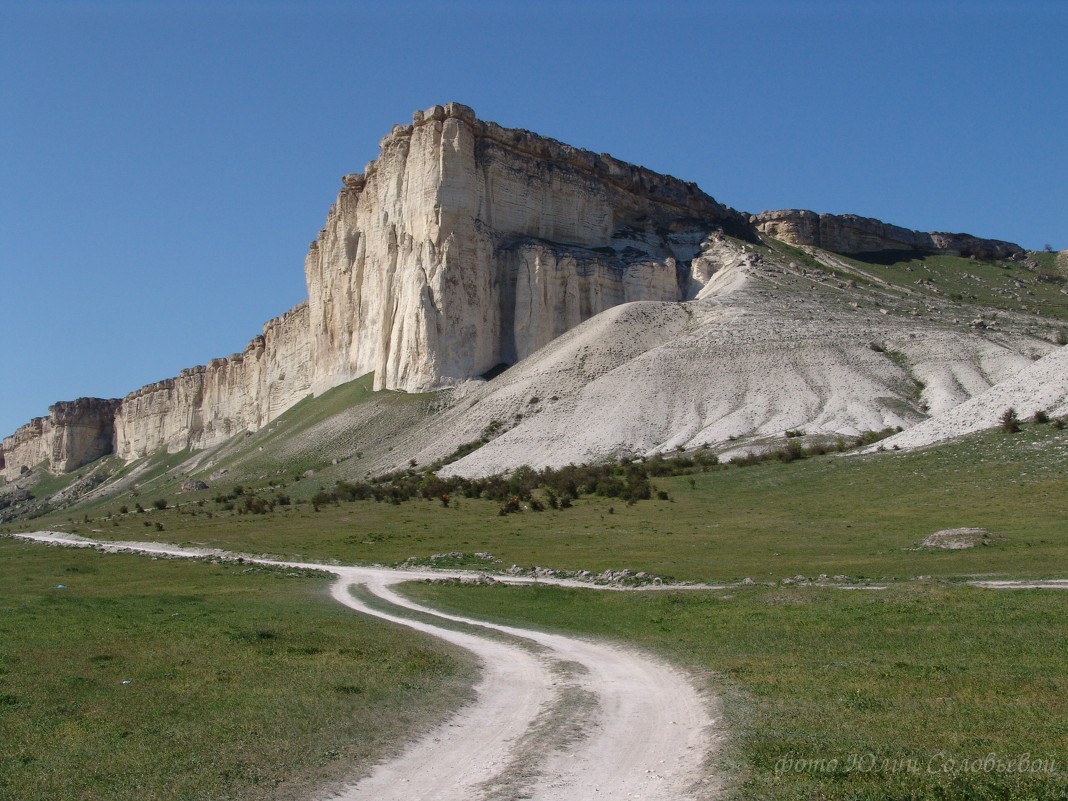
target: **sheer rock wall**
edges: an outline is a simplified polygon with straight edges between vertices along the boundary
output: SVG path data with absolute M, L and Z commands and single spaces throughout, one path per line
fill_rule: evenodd
M 242 432 L 256 430 L 307 396 L 374 371 L 376 388 L 421 391 L 456 383 L 521 359 L 575 325 L 612 306 L 634 300 L 684 300 L 689 290 L 689 265 L 704 235 L 716 228 L 742 234 L 749 228 L 744 216 L 720 204 L 689 183 L 530 133 L 478 120 L 470 108 L 455 103 L 415 113 L 412 125 L 398 126 L 381 142 L 381 155 L 360 174 L 345 175 L 342 188 L 305 260 L 308 300 L 268 324 L 243 352 L 182 371 L 177 377 L 144 386 L 119 401 L 100 401 L 97 414 L 83 414 L 77 428 L 40 417 L 4 440 L 0 468 L 9 479 L 44 461 L 53 472 L 65 472 L 109 452 L 130 460 L 158 451 L 206 448 Z
M 122 458 L 131 460 L 165 448 L 171 451 L 209 447 L 243 431 L 255 431 L 308 395 L 310 388 L 307 303 L 302 303 L 285 314 L 266 323 L 262 334 L 252 339 L 242 353 L 212 360 L 208 365 L 184 369 L 177 377 L 145 386 L 123 398 L 115 417 L 114 451 Z
M 469 107 L 453 104 L 416 113 L 411 126 L 397 126 L 381 143 L 381 156 L 361 174 L 349 175 L 320 235 L 311 245 L 305 264 L 311 315 L 313 389 L 317 392 L 373 370 L 376 388 L 423 391 L 474 377 L 548 343 L 545 332 L 573 325 L 624 300 L 682 300 L 676 240 L 720 228 L 741 231 L 748 225 L 744 217 L 703 194 L 695 185 L 532 134 L 477 120 Z M 683 261 L 697 252 L 695 243 Z
M 34 419 L 3 440 L 0 464 L 5 478 L 12 480 L 43 462 L 55 473 L 70 472 L 112 451 L 114 417 L 120 401 L 115 399 L 81 398 L 70 402 L 58 402 L 50 407 L 47 416 Z

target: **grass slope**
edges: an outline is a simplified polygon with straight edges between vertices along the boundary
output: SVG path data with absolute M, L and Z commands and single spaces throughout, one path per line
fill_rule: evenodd
M 550 587 L 406 585 L 406 594 L 463 615 L 625 641 L 662 654 L 700 674 L 708 687 L 724 699 L 729 743 L 719 768 L 731 778 L 730 799 L 867 801 L 1014 799 L 1018 801 L 1068 798 L 1068 636 L 1062 623 L 1068 613 L 1068 594 L 1061 592 L 998 592 L 965 587 L 916 583 L 883 591 L 855 592 L 807 587 L 744 587 L 725 592 L 600 593 Z
M 356 615 L 332 602 L 325 592 L 329 580 L 323 575 L 62 549 L 0 539 L 0 800 L 11 801 L 63 798 L 130 800 L 296 798 L 313 787 L 351 776 L 465 698 L 473 669 L 466 657 L 433 640 Z
M 1068 277 L 1056 263 L 1055 254 L 1045 253 L 1030 254 L 1025 261 L 982 261 L 944 255 L 923 255 L 894 251 L 849 257 L 839 256 L 840 260 L 853 265 L 865 274 L 874 276 L 901 290 L 934 296 L 959 305 L 976 306 L 989 310 L 998 310 L 1036 314 L 1068 322 L 1068 299 L 1061 291 Z
M 956 582 L 967 576 L 1060 577 L 1068 560 L 1068 433 L 1051 425 L 1028 424 L 1017 434 L 994 431 L 918 452 L 806 458 L 652 480 L 671 497 L 628 505 L 616 500 L 581 497 L 571 509 L 498 515 L 499 503 L 465 498 L 387 504 L 365 501 L 321 506 L 298 502 L 324 486 L 317 477 L 282 486 L 261 480 L 230 501 L 213 500 L 224 488 L 161 498 L 169 508 L 156 510 L 148 493 L 137 499 L 148 511 L 120 513 L 112 501 L 82 518 L 46 517 L 34 525 L 117 539 L 156 539 L 309 559 L 388 563 L 445 552 L 492 552 L 503 562 L 580 569 L 630 568 L 685 579 L 732 582 L 751 575 L 758 584 L 716 591 L 668 592 L 638 596 L 580 590 L 419 587 L 420 596 L 468 613 L 605 636 L 642 645 L 702 673 L 721 696 L 732 728 L 726 765 L 738 799 L 1068 799 L 1064 775 L 1020 770 L 1021 757 L 1068 765 L 1065 620 L 1068 593 L 982 591 Z M 238 657 L 233 668 L 211 668 L 195 686 L 214 688 L 218 670 L 243 670 L 237 691 L 255 710 L 257 694 L 294 686 L 295 669 L 351 646 L 307 641 L 322 653 L 301 655 L 303 631 L 344 612 L 324 610 L 312 580 L 240 573 L 241 568 L 156 562 L 0 543 L 23 556 L 15 563 L 3 551 L 4 643 L 36 643 L 43 619 L 63 632 L 56 656 L 19 647 L 5 651 L 37 664 L 70 665 L 38 687 L 38 700 L 24 707 L 23 672 L 5 655 L 2 692 L 16 700 L 0 713 L 5 740 L 55 745 L 43 776 L 65 775 L 65 762 L 85 747 L 84 725 L 74 739 L 55 739 L 66 730 L 69 686 L 83 687 L 105 734 L 95 756 L 125 749 L 129 724 L 106 724 L 117 711 L 100 701 L 155 680 L 153 633 L 156 626 L 188 626 L 182 637 L 205 637 L 203 659 Z M 333 748 L 314 747 L 303 767 L 293 765 L 266 729 L 249 723 L 255 735 L 203 785 L 268 787 L 277 775 L 242 766 L 286 765 L 285 775 L 318 775 Z M 983 526 L 998 536 L 991 545 L 963 551 L 918 550 L 915 545 L 934 530 L 959 526 Z M 232 731 L 205 726 L 166 746 L 172 766 L 214 761 L 215 742 Z M 86 576 L 109 600 L 100 608 L 49 588 L 71 576 L 57 568 L 84 558 L 100 572 Z M 782 578 L 823 573 L 886 582 L 888 590 L 855 591 L 781 583 Z M 306 685 L 309 695 L 293 720 L 319 719 L 319 703 L 338 703 L 337 687 L 363 684 L 334 677 Z M 396 695 L 356 694 L 366 718 L 385 720 L 417 703 Z M 250 583 L 297 588 L 274 612 L 249 611 Z M 179 600 L 163 603 L 157 595 L 217 599 L 224 607 L 197 621 Z M 291 492 L 293 501 L 267 514 L 240 514 L 244 497 L 275 498 Z M 93 768 L 56 792 L 75 795 L 99 787 Z M 375 659 L 391 666 L 408 645 L 404 639 L 383 642 Z M 117 647 L 96 645 L 93 632 L 110 626 L 123 636 Z M 197 569 L 213 582 L 211 591 L 190 588 L 185 570 Z M 221 697 L 191 691 L 185 699 L 218 711 Z M 287 633 L 261 641 L 258 633 L 265 618 Z M 433 661 L 431 671 L 449 687 L 457 673 Z M 3 764 L 20 781 L 22 750 Z M 132 660 L 130 670 L 116 660 L 90 661 L 95 653 Z M 34 707 L 44 710 L 42 723 L 25 723 Z M 145 719 L 158 728 L 162 712 L 149 710 Z M 973 766 L 994 753 L 993 769 Z M 342 636 L 324 623 L 322 638 Z M 30 558 L 60 561 L 36 568 Z M 432 692 L 420 678 L 413 691 Z M 135 685 L 116 684 L 133 673 Z
M 1028 425 L 1017 435 L 992 430 L 953 444 L 916 452 L 824 457 L 746 467 L 724 466 L 705 473 L 652 480 L 671 497 L 629 505 L 608 499 L 582 498 L 570 509 L 499 516 L 499 504 L 481 499 L 454 498 L 447 509 L 438 501 L 417 500 L 397 505 L 364 501 L 323 506 L 317 513 L 310 504 L 295 502 L 267 514 L 241 514 L 240 499 L 231 510 L 213 500 L 219 490 L 161 498 L 171 506 L 162 512 L 151 507 L 154 496 L 138 497 L 147 512 L 121 514 L 113 502 L 84 518 L 55 517 L 34 521 L 35 526 L 114 539 L 157 539 L 310 560 L 389 564 L 449 551 L 490 552 L 508 565 L 600 570 L 626 567 L 684 580 L 725 581 L 842 574 L 881 581 L 922 575 L 1043 577 L 1068 562 L 1068 432 L 1045 425 Z M 956 552 L 916 550 L 914 546 L 933 531 L 962 526 L 987 528 L 1001 538 L 989 546 Z M 282 492 L 305 497 L 322 486 L 313 478 L 282 487 L 245 489 L 268 499 Z

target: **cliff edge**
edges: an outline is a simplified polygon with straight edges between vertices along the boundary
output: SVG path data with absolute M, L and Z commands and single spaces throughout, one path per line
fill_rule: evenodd
M 2 441 L 0 470 L 10 480 L 41 464 L 60 474 L 112 452 L 128 461 L 162 450 L 202 449 L 264 426 L 304 398 L 373 372 L 375 388 L 419 392 L 456 385 L 518 363 L 602 311 L 633 301 L 678 302 L 704 297 L 722 263 L 709 255 L 730 238 L 757 243 L 761 235 L 839 253 L 891 250 L 949 253 L 985 259 L 1017 256 L 1023 249 L 1008 243 L 955 234 L 923 234 L 865 218 L 789 210 L 748 216 L 723 205 L 691 183 L 531 133 L 480 120 L 468 106 L 452 103 L 416 112 L 410 125 L 397 125 L 381 142 L 381 154 L 360 173 L 348 174 L 304 262 L 308 299 L 266 325 L 241 353 L 182 371 L 177 377 L 144 386 L 120 400 L 83 399 L 58 404 Z
M 468 106 L 452 103 L 415 112 L 411 125 L 397 126 L 381 142 L 381 155 L 360 174 L 344 175 L 340 192 L 305 260 L 308 300 L 266 325 L 241 353 L 182 371 L 177 377 L 144 386 L 119 401 L 78 401 L 78 428 L 57 421 L 64 404 L 3 440 L 0 467 L 9 479 L 44 462 L 52 472 L 64 472 L 111 452 L 129 461 L 163 449 L 205 448 L 244 431 L 255 431 L 304 398 L 373 371 L 376 389 L 423 391 L 458 383 L 521 359 L 583 321 L 617 304 L 639 300 L 680 301 L 690 294 L 690 262 L 708 231 L 749 232 L 747 220 L 689 183 L 530 133 L 479 120 Z

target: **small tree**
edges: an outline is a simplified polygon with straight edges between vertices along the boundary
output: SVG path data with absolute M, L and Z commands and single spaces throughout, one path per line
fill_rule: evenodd
M 1008 433 L 1016 433 L 1021 430 L 1019 418 L 1016 411 L 1013 407 L 1010 407 L 1001 415 L 1000 422 L 1002 430 Z

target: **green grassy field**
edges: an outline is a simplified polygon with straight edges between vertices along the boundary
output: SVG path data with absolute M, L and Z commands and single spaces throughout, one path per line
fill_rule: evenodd
M 1068 795 L 1068 599 L 1068 592 L 1001 591 L 919 582 L 878 592 L 805 587 L 746 587 L 722 591 L 619 593 L 536 586 L 516 587 L 409 584 L 404 591 L 420 601 L 470 616 L 625 641 L 664 655 L 687 667 L 721 699 L 729 736 L 718 767 L 731 779 L 730 798 L 767 801 L 949 799 L 1065 799 Z
M 0 540 L 0 800 L 15 801 L 54 799 L 278 799 L 304 797 L 308 790 L 348 777 L 438 718 L 466 697 L 474 669 L 467 656 L 433 640 L 355 614 L 333 603 L 326 591 L 332 578 L 319 574 L 100 553 Z
M 469 613 L 634 642 L 697 671 L 720 696 L 731 730 L 723 768 L 732 779 L 736 799 L 1067 799 L 1064 774 L 1019 771 L 1020 757 L 1068 765 L 1065 622 L 1068 594 L 1037 591 L 994 592 L 961 585 L 966 577 L 1063 577 L 1068 558 L 1068 433 L 1049 425 L 1027 424 L 1019 434 L 992 431 L 928 451 L 810 458 L 652 479 L 670 498 L 635 503 L 583 496 L 571 509 L 498 515 L 499 503 L 479 499 L 415 500 L 396 505 L 365 500 L 314 507 L 303 500 L 327 486 L 316 480 L 246 484 L 239 499 L 216 501 L 230 486 L 160 497 L 168 508 L 155 510 L 151 491 L 21 525 L 17 530 L 52 528 L 100 538 L 165 541 L 310 560 L 390 564 L 452 551 L 495 553 L 498 567 L 539 565 L 569 569 L 631 568 L 685 580 L 734 583 L 751 576 L 757 584 L 719 590 L 627 595 L 580 590 L 416 587 L 419 597 Z M 19 724 L 4 742 L 43 743 L 65 723 L 53 713 L 36 724 L 22 698 L 37 697 L 36 706 L 106 719 L 115 711 L 99 699 L 143 685 L 116 685 L 128 672 L 117 659 L 88 662 L 94 654 L 121 656 L 122 648 L 96 646 L 93 632 L 122 606 L 138 634 L 121 641 L 130 659 L 152 665 L 152 624 L 187 625 L 184 636 L 209 642 L 193 661 L 222 658 L 232 651 L 263 656 L 259 674 L 236 673 L 234 683 L 254 708 L 259 688 L 292 685 L 295 668 L 350 647 L 320 644 L 316 655 L 285 654 L 285 669 L 271 673 L 280 640 L 342 636 L 321 621 L 354 617 L 323 604 L 321 580 L 243 573 L 240 567 L 196 565 L 80 553 L 2 542 L 4 610 L 29 608 L 35 617 L 4 616 L 4 643 L 34 642 L 36 621 L 46 617 L 70 639 L 66 657 L 36 657 L 34 663 L 75 665 L 61 679 L 33 680 L 4 660 L 3 693 L 18 700 L 0 712 L 0 725 Z M 323 753 L 353 754 L 341 742 L 362 742 L 349 729 L 333 748 L 312 748 L 307 763 L 286 762 L 284 746 L 253 727 L 258 756 L 246 750 L 205 779 L 203 786 L 243 788 L 257 798 L 273 780 L 240 765 L 287 765 L 285 776 L 306 787 L 335 765 Z M 338 696 L 345 678 L 307 683 L 308 699 L 290 713 L 299 735 L 324 705 L 338 711 L 355 702 L 373 720 L 415 710 L 426 696 L 369 692 Z M 410 691 L 434 694 L 442 709 L 462 694 L 463 667 L 435 656 Z M 963 551 L 933 551 L 915 548 L 933 530 L 961 526 L 985 527 L 995 535 L 992 544 Z M 167 746 L 170 761 L 217 759 L 210 744 L 230 731 L 232 714 L 214 729 L 190 724 L 188 736 Z M 65 582 L 57 566 L 88 560 L 97 573 L 70 575 L 101 592 L 100 607 L 49 587 Z M 285 637 L 234 643 L 264 615 L 247 606 L 263 594 L 278 606 L 270 615 Z M 824 574 L 889 588 L 857 591 L 782 584 L 784 578 Z M 405 658 L 410 639 L 387 631 L 367 670 Z M 184 615 L 182 603 L 155 600 L 158 594 L 211 599 L 210 627 Z M 241 514 L 244 495 L 275 499 L 280 492 L 292 497 L 268 514 Z M 116 722 L 91 754 L 123 749 L 132 726 Z M 964 770 L 958 763 L 991 755 L 1014 768 Z M 54 740 L 56 761 L 87 752 L 76 740 Z M 218 696 L 189 693 L 189 708 L 218 709 Z M 144 707 L 144 725 L 158 732 L 165 707 Z M 35 754 L 23 746 L 4 766 L 24 776 L 20 754 Z M 97 788 L 92 770 L 78 779 Z M 69 700 L 70 686 L 89 689 Z M 213 589 L 189 589 L 202 580 Z
M 629 568 L 692 581 L 776 580 L 797 575 L 842 574 L 854 579 L 887 581 L 925 575 L 952 578 L 974 576 L 1044 577 L 1068 562 L 1068 432 L 1045 425 L 1028 425 L 1019 435 L 993 431 L 947 446 L 919 452 L 817 457 L 789 463 L 772 462 L 751 467 L 724 467 L 693 475 L 653 479 L 655 486 L 668 492 L 670 500 L 650 500 L 631 505 L 609 499 L 584 497 L 570 509 L 498 516 L 499 504 L 481 499 L 455 498 L 446 509 L 438 501 L 415 500 L 397 505 L 364 501 L 322 506 L 319 512 L 300 500 L 322 486 L 313 480 L 251 490 L 269 498 L 284 490 L 294 501 L 268 514 L 240 514 L 240 502 L 230 511 L 212 499 L 220 488 L 162 498 L 171 506 L 162 512 L 152 508 L 152 494 L 136 498 L 148 511 L 120 514 L 119 501 L 107 503 L 79 518 L 55 516 L 32 521 L 32 528 L 52 528 L 111 539 L 156 539 L 309 560 L 391 564 L 450 551 L 493 553 L 503 564 L 593 570 Z M 993 544 L 963 552 L 916 550 L 917 543 L 933 531 L 960 526 L 984 527 L 999 537 Z

